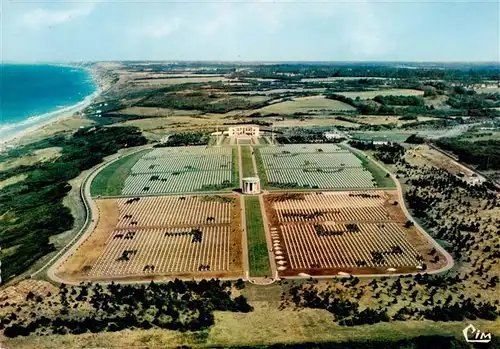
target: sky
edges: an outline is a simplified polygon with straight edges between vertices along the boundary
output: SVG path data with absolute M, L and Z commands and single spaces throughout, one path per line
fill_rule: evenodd
M 267 1 L 226 1 L 112 0 L 52 1 L 32 0 L 1 0 L 0 60 L 4 62 L 52 62 L 134 60 L 210 60 L 237 61 L 483 61 L 500 62 L 500 6 L 497 0 L 470 1 L 464 0 L 412 0 L 387 1 L 373 0 L 338 1 L 332 0 L 310 1 L 283 0 Z

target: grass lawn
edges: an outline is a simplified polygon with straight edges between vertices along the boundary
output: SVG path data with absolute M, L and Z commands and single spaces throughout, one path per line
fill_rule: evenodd
M 354 155 L 360 159 L 364 167 L 370 171 L 377 184 L 378 187 L 391 188 L 396 188 L 395 184 L 391 177 L 387 177 L 387 172 L 385 171 L 379 166 L 370 159 L 366 158 L 362 153 L 354 149 L 352 152 Z
M 246 177 L 252 177 L 255 175 L 254 172 L 253 164 L 252 160 L 252 156 L 251 152 L 252 152 L 251 148 L 248 146 L 242 146 L 241 148 L 242 158 L 242 162 L 243 178 Z
M 261 188 L 268 188 L 269 186 L 267 175 L 265 169 L 260 153 L 259 149 L 255 149 L 255 153 L 254 154 L 256 162 L 257 169 L 261 184 Z
M 267 145 L 269 144 L 265 137 L 261 137 L 260 139 L 259 137 L 259 145 Z
M 236 147 L 232 147 L 232 178 L 233 186 L 235 187 L 239 187 L 240 185 L 239 172 L 239 166 L 238 151 Z
M 267 246 L 263 224 L 259 199 L 257 196 L 249 196 L 245 198 L 245 208 L 247 231 L 248 250 L 249 258 L 249 267 L 251 276 L 270 276 L 271 274 L 269 262 Z
M 150 149 L 146 149 L 124 157 L 107 166 L 96 176 L 91 184 L 91 194 L 93 197 L 98 196 L 110 196 L 121 195 L 125 180 L 129 174 L 131 169 L 134 165 L 145 153 L 150 151 Z

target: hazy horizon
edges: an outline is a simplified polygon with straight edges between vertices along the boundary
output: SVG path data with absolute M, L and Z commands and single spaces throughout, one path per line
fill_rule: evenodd
M 436 63 L 500 62 L 500 5 L 497 1 L 429 2 L 392 1 L 386 2 L 371 0 L 352 2 L 331 1 L 314 3 L 278 1 L 269 2 L 253 1 L 214 2 L 206 1 L 147 2 L 107 1 L 73 2 L 56 1 L 48 2 L 2 1 L 2 62 L 45 62 L 146 61 L 297 62 L 422 62 Z
M 129 60 L 118 59 L 114 60 L 96 60 L 90 61 L 80 60 L 58 61 L 5 61 L 0 62 L 0 65 L 17 64 L 21 65 L 56 64 L 60 65 L 78 63 L 78 64 L 89 63 L 96 63 L 107 62 L 111 63 L 115 62 L 130 63 L 184 63 L 235 64 L 315 64 L 401 64 L 434 65 L 500 65 L 500 61 L 399 61 L 381 60 L 375 61 L 371 60 L 347 61 L 340 61 L 332 60 L 328 61 L 324 60 L 309 61 L 303 60 L 278 60 L 274 61 L 270 60 L 218 60 L 212 59 L 198 60 L 194 59 L 176 60 L 163 59 L 155 60 L 142 59 L 140 60 Z

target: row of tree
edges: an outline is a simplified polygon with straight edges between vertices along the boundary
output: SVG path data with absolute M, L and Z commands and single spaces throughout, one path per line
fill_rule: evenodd
M 7 318 L 1 325 L 8 325 L 3 332 L 6 337 L 34 334 L 79 334 L 89 332 L 95 333 L 106 331 L 112 332 L 127 329 L 146 329 L 154 327 L 180 331 L 197 331 L 206 330 L 214 324 L 213 311 L 250 312 L 252 308 L 243 296 L 232 298 L 231 293 L 232 284 L 228 281 L 204 280 L 199 282 L 189 281 L 174 280 L 167 283 L 157 284 L 152 282 L 148 285 L 127 285 L 111 284 L 107 286 L 85 284 L 78 287 L 67 287 L 62 284 L 59 293 L 59 301 L 56 307 L 51 300 L 52 308 L 56 313 L 50 317 L 34 314 L 34 319 L 28 322 L 14 314 Z M 44 299 L 38 300 L 28 297 L 26 307 L 36 307 L 40 303 L 45 303 Z M 245 286 L 239 280 L 235 286 L 240 289 Z M 84 312 L 79 311 L 79 307 L 88 309 Z
M 82 128 L 69 137 L 58 136 L 14 150 L 1 157 L 3 160 L 24 156 L 37 149 L 42 149 L 48 146 L 61 148 L 60 155 L 55 161 L 37 163 L 33 165 L 16 167 L 0 172 L 0 178 L 7 178 L 20 174 L 28 176 L 23 181 L 4 187 L 0 193 L 0 215 L 7 219 L 0 220 L 0 244 L 4 250 L 10 248 L 9 253 L 2 255 L 2 279 L 6 280 L 25 271 L 38 259 L 55 249 L 54 245 L 49 241 L 50 237 L 71 229 L 73 225 L 73 218 L 68 208 L 62 204 L 62 200 L 71 187 L 68 183 L 69 180 L 78 176 L 81 172 L 94 166 L 101 162 L 105 156 L 111 155 L 121 148 L 145 144 L 146 140 L 136 128 L 130 127 L 105 127 L 99 126 Z

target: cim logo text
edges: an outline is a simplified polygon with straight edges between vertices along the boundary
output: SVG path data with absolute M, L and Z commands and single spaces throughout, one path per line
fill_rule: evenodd
M 473 343 L 489 343 L 491 340 L 491 334 L 489 333 L 482 332 L 478 329 L 477 329 L 471 324 L 463 330 L 463 334 L 465 338 L 466 342 Z

